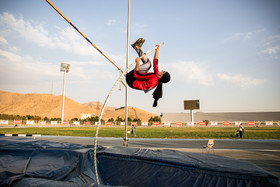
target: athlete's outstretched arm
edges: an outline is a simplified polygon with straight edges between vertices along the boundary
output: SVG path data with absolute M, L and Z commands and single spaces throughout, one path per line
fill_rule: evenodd
M 160 46 L 161 45 L 157 45 L 157 47 L 155 51 L 154 58 L 154 59 L 158 59 L 158 54 Z

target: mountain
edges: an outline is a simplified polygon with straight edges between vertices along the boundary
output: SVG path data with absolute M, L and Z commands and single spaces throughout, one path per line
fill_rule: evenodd
M 104 105 L 99 102 L 94 101 L 90 101 L 92 102 L 88 102 L 81 105 L 92 107 L 98 109 L 96 110 L 101 110 L 103 106 Z M 108 106 L 107 105 L 106 110 L 110 110 L 111 111 L 117 109 L 116 107 L 112 107 Z
M 22 116 L 26 115 L 37 116 L 52 118 L 61 118 L 62 100 L 62 95 L 42 94 L 35 94 L 37 93 L 27 94 L 13 93 L 4 91 L 0 91 L 0 114 L 20 115 Z M 81 118 L 82 113 L 88 114 L 95 115 L 99 116 L 103 105 L 98 102 L 90 102 L 81 104 L 65 96 L 64 113 L 64 119 L 69 120 L 75 118 Z M 131 119 L 138 118 L 142 120 L 143 122 L 147 121 L 152 117 L 156 116 L 156 115 L 134 107 L 128 107 L 128 115 Z M 102 119 L 107 120 L 111 118 L 116 119 L 118 116 L 124 119 L 125 115 L 125 108 L 106 107 L 104 111 Z

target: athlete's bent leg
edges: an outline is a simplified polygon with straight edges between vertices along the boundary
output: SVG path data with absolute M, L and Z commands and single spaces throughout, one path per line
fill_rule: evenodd
M 147 56 L 146 55 L 142 58 L 141 59 L 143 63 L 143 65 L 142 63 L 139 67 L 139 72 L 142 73 L 147 73 L 151 67 L 151 62 Z M 140 47 L 135 47 L 135 49 L 139 57 L 140 57 L 144 54 Z

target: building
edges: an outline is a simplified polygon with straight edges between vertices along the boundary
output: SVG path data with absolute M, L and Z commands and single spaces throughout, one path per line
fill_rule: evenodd
M 249 121 L 280 121 L 280 112 L 237 112 L 217 113 L 209 113 L 197 112 L 195 113 L 194 114 L 194 122 L 201 122 L 205 120 L 221 122 L 226 121 L 232 122 L 237 121 L 244 121 L 242 122 Z M 191 114 L 189 113 L 163 113 L 161 119 L 163 123 L 165 122 L 169 122 L 173 123 L 180 122 L 186 123 L 191 121 Z
M 82 113 L 81 116 L 81 120 L 83 120 L 91 117 L 91 114 L 86 114 Z

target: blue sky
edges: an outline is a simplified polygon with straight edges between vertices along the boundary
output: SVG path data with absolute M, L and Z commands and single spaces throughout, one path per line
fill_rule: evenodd
M 280 0 L 236 0 L 232 1 L 216 0 L 199 0 L 195 1 L 183 0 L 168 1 L 164 0 L 130 0 L 130 44 L 140 37 L 147 39 L 142 50 L 147 51 L 159 43 L 166 42 L 159 50 L 159 68 L 170 72 L 172 78 L 170 83 L 163 85 L 163 98 L 159 99 L 158 107 L 153 107 L 152 91 L 146 94 L 141 91 L 129 89 L 128 104 L 133 106 L 156 114 L 174 112 L 184 112 L 183 100 L 200 99 L 200 112 L 241 112 L 280 111 L 280 4 Z M 66 96 L 80 103 L 99 101 L 103 103 L 112 86 L 119 76 L 119 71 L 80 35 L 44 0 L 0 0 L 0 90 L 22 93 L 52 93 L 56 95 L 62 95 L 63 74 L 60 70 L 60 63 L 70 63 L 70 70 L 66 77 Z M 82 0 L 51 0 L 53 4 L 89 39 L 116 64 L 123 69 L 125 68 L 126 46 L 127 0 Z M 124 106 L 125 93 L 123 86 L 121 91 L 116 89 L 108 102 L 109 106 L 119 107 Z M 130 47 L 130 64 L 136 57 L 135 51 Z M 149 58 L 153 59 L 153 54 L 149 54 Z

